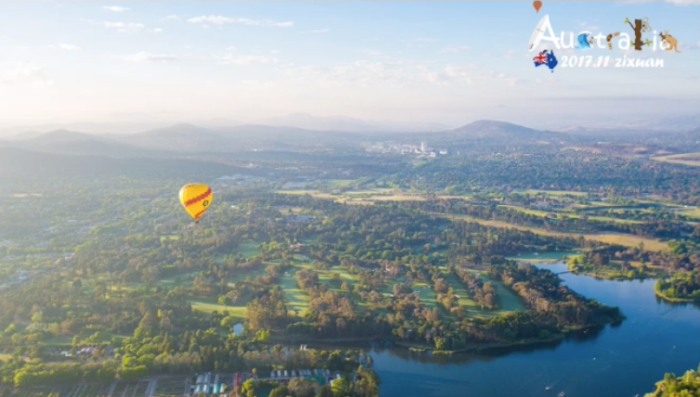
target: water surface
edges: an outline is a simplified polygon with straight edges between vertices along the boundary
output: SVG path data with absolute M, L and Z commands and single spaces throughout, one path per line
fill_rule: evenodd
M 689 369 L 697 369 L 700 359 L 700 308 L 689 304 L 670 304 L 656 298 L 653 291 L 654 280 L 640 281 L 622 281 L 600 280 L 585 276 L 561 274 L 564 283 L 577 292 L 608 305 L 619 307 L 628 318 L 621 325 L 604 327 L 600 330 L 574 335 L 562 341 L 533 348 L 523 348 L 479 354 L 461 354 L 448 358 L 433 359 L 426 353 L 410 353 L 405 349 L 375 350 L 372 354 L 375 362 L 374 369 L 382 376 L 381 396 L 424 397 L 444 397 L 487 396 L 502 397 L 556 396 L 563 391 L 567 397 L 631 397 L 652 391 L 655 382 L 663 378 L 665 372 L 683 373 Z M 557 272 L 566 270 L 566 265 L 539 265 Z

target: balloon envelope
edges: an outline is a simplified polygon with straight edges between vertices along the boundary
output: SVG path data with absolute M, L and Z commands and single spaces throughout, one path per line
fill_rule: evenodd
M 542 2 L 538 0 L 533 2 L 533 5 L 537 13 L 540 9 L 542 5 Z
M 211 204 L 214 195 L 208 185 L 202 184 L 187 184 L 180 189 L 179 196 L 180 201 L 188 214 L 194 218 L 197 223 L 201 217 L 207 210 Z

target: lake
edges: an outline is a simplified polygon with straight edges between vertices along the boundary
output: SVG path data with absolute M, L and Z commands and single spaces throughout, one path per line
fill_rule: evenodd
M 495 351 L 484 354 L 461 354 L 434 359 L 427 353 L 412 353 L 404 349 L 373 350 L 374 368 L 382 377 L 381 396 L 424 397 L 432 396 L 439 397 L 491 396 L 500 397 L 556 396 L 563 391 L 566 397 L 631 397 L 653 391 L 655 382 L 662 379 L 665 373 L 674 372 L 679 375 L 690 369 L 697 369 L 700 359 L 700 308 L 689 304 L 670 304 L 656 298 L 653 291 L 655 280 L 629 281 L 598 280 L 587 276 L 561 274 L 564 283 L 575 291 L 608 305 L 619 307 L 628 318 L 622 324 L 614 327 L 609 325 L 597 331 L 580 332 L 569 336 L 564 340 L 542 346 Z M 566 264 L 537 265 L 557 272 L 566 270 Z

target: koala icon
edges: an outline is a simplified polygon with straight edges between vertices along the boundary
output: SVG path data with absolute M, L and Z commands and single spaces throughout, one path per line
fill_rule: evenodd
M 641 31 L 644 32 L 651 32 L 652 30 L 651 26 L 649 24 L 649 18 L 643 18 L 642 23 L 642 27 Z

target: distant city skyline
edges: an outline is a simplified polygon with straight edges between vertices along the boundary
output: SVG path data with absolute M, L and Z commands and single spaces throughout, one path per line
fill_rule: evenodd
M 537 14 L 529 2 L 92 2 L 0 2 L 0 128 L 85 123 L 156 125 L 184 122 L 261 122 L 300 112 L 320 117 L 343 116 L 376 122 L 421 123 L 427 126 L 457 126 L 481 119 L 494 119 L 540 128 L 581 125 L 588 126 L 690 116 L 700 114 L 700 30 L 698 1 L 677 0 L 666 2 L 546 2 Z M 664 69 L 596 69 L 559 67 L 553 71 L 534 67 L 527 44 L 535 24 L 547 13 L 555 30 L 609 34 L 615 31 L 631 32 L 624 19 L 648 18 L 654 31 L 668 30 L 678 40 L 681 53 L 627 51 L 627 56 L 664 58 Z M 562 49 L 558 55 L 624 56 L 625 52 L 596 49 L 586 52 Z

